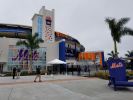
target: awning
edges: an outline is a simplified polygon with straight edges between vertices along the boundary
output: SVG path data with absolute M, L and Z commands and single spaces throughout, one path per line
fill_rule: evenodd
M 54 60 L 48 62 L 47 64 L 65 64 L 67 63 L 63 61 L 58 59 L 54 59 Z

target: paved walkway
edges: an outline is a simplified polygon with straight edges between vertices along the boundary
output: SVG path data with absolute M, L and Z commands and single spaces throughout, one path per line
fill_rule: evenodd
M 12 77 L 0 77 L 0 85 L 8 85 L 19 84 L 34 83 L 34 80 L 36 76 L 20 76 L 20 79 L 14 78 L 16 79 L 12 79 Z M 42 82 L 57 82 L 62 81 L 75 80 L 88 79 L 88 78 L 76 76 L 72 76 L 66 75 L 68 76 L 64 75 L 41 75 L 41 78 Z
M 33 81 L 35 76 L 25 76 L 18 79 L 13 80 L 12 77 L 0 77 L 0 100 L 133 100 L 133 88 L 124 88 L 117 91 L 116 92 L 111 88 L 107 86 L 108 81 L 95 78 L 88 78 L 73 76 L 68 76 L 58 75 L 53 77 L 49 76 L 42 76 L 42 78 L 43 82 L 38 82 L 34 83 Z

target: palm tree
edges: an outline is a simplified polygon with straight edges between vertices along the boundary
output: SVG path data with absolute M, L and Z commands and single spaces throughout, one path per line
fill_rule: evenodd
M 115 55 L 114 51 L 112 51 L 109 53 L 107 54 L 111 57 L 109 58 L 115 58 L 116 55 Z
M 114 52 L 116 56 L 117 57 L 118 57 L 117 50 L 117 43 L 120 43 L 121 41 L 121 37 L 127 35 L 133 35 L 133 30 L 127 27 L 125 27 L 125 25 L 129 20 L 129 18 L 122 18 L 118 20 L 117 20 L 114 18 L 106 18 L 105 22 L 109 25 L 109 28 L 111 32 L 111 36 L 112 36 L 114 43 Z
M 23 40 L 19 40 L 16 44 L 18 46 L 22 45 L 28 48 L 29 50 L 29 55 L 30 65 L 28 67 L 29 71 L 27 72 L 31 73 L 32 71 L 32 53 L 34 49 L 38 49 L 39 48 L 39 44 L 45 42 L 40 38 L 38 38 L 38 34 L 36 32 L 35 35 L 32 36 L 32 34 L 29 34 L 27 37 L 27 39 L 22 41 Z
M 133 70 L 133 50 L 129 51 L 126 52 L 128 53 L 124 55 L 129 58 L 126 59 L 130 59 L 130 62 L 128 62 L 129 66 L 131 66 L 131 70 Z
M 133 57 L 133 50 L 129 51 L 126 52 L 128 53 L 124 55 L 127 57 Z

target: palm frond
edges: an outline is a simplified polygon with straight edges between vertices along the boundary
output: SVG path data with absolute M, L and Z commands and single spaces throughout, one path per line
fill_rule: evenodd
M 124 26 L 130 19 L 131 18 L 120 18 L 122 19 L 118 20 L 117 26 L 120 27 Z
M 41 43 L 45 42 L 41 39 L 40 38 L 36 39 L 35 44 Z
M 20 41 L 22 40 L 19 41 L 15 44 L 18 46 L 22 45 L 28 47 L 30 45 L 25 41 Z
M 129 49 L 125 55 L 127 57 L 133 57 L 133 50 L 129 51 Z
M 126 57 L 129 57 L 129 54 L 125 54 Z
M 114 51 L 111 51 L 111 52 L 106 55 L 108 55 L 112 57 L 113 59 L 115 56 L 115 55 Z
M 23 45 L 32 50 L 35 49 L 39 48 L 39 43 L 43 43 L 44 41 L 43 40 L 38 38 L 38 34 L 36 32 L 32 37 L 32 34 L 28 34 L 27 39 L 23 41 L 19 41 L 15 44 L 18 45 Z
M 108 24 L 111 31 L 111 33 L 114 29 L 115 23 L 116 23 L 114 18 L 106 18 L 105 22 Z
M 131 53 L 128 49 L 127 53 L 130 54 Z
M 129 35 L 133 36 L 133 30 L 127 27 L 124 27 L 122 31 L 121 32 L 123 36 L 125 35 Z
M 39 37 L 38 33 L 35 33 L 35 35 L 33 35 L 33 40 L 34 40 L 38 39 L 38 35 Z

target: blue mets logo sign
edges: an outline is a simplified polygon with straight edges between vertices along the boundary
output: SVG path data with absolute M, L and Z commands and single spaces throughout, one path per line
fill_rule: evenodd
M 119 63 L 112 63 L 111 68 L 118 68 L 123 67 L 123 65 L 120 61 Z
M 25 49 L 22 49 L 18 50 L 18 51 L 17 55 L 12 58 L 13 61 L 17 60 L 21 61 L 19 60 L 27 60 L 31 57 L 30 56 L 29 50 Z M 36 49 L 35 51 L 32 51 L 32 60 L 36 60 L 35 61 L 39 58 L 39 51 L 38 53 Z

